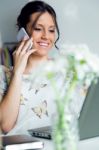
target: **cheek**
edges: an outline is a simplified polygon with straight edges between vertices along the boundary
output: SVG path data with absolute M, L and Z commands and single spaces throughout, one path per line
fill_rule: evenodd
M 56 39 L 54 34 L 51 38 L 52 44 L 54 44 Z
M 32 35 L 33 40 L 35 41 L 39 39 L 40 38 L 40 34 L 39 33 L 35 33 L 35 31 Z

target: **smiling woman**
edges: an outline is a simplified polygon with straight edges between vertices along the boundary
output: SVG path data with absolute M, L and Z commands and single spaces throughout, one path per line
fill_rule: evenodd
M 40 75 L 40 72 L 42 72 L 45 65 L 54 60 L 48 56 L 49 52 L 53 46 L 57 47 L 56 43 L 59 38 L 59 30 L 57 22 L 56 14 L 54 10 L 51 6 L 46 3 L 42 1 L 33 1 L 26 4 L 22 9 L 19 16 L 18 15 L 17 21 L 18 29 L 24 28 L 28 34 L 30 38 L 28 39 L 25 37 L 19 44 L 15 51 L 14 50 L 13 56 L 14 62 L 12 70 L 4 67 L 5 66 L 0 66 L 0 96 L 1 104 L 0 102 L 1 118 L 1 128 L 4 133 L 13 134 L 25 133 L 28 129 L 32 128 L 39 127 L 51 124 L 51 117 L 54 111 L 54 96 L 53 91 L 49 82 L 46 77 Z M 34 46 L 29 51 L 29 46 L 32 40 Z M 60 79 L 59 75 L 57 79 Z M 43 67 L 40 68 L 41 64 Z
M 40 16 L 33 30 L 32 35 L 34 46 L 37 50 L 35 53 L 37 53 L 39 55 L 47 55 L 49 50 L 50 50 L 50 47 L 51 49 L 55 41 L 55 23 L 54 23 L 52 18 L 50 14 L 47 12 L 46 12 Z M 32 23 L 34 19 L 35 20 L 34 18 L 36 18 L 38 14 L 37 12 L 36 14 L 32 15 L 31 18 L 32 22 L 31 20 Z M 27 26 L 27 30 L 31 29 L 29 27 L 29 23 Z M 46 17 L 46 21 L 45 19 Z

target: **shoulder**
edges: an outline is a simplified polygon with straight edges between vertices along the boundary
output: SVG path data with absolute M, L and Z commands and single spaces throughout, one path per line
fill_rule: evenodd
M 6 67 L 2 65 L 0 65 L 0 76 L 3 77 L 1 76 L 5 75 L 5 69 Z
M 7 67 L 3 65 L 0 65 L 0 73 L 5 73 L 12 72 L 12 69 Z
M 12 69 L 7 67 L 3 65 L 0 65 L 0 76 L 1 80 L 4 80 L 5 78 L 8 79 L 10 78 L 12 73 Z

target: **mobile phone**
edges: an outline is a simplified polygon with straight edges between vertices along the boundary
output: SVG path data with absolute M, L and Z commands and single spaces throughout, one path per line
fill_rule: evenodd
M 22 27 L 18 32 L 17 36 L 17 40 L 18 42 L 22 41 L 24 37 L 27 37 L 28 40 L 30 38 L 25 29 Z M 32 48 L 33 44 L 33 42 L 31 42 L 29 48 L 30 50 Z

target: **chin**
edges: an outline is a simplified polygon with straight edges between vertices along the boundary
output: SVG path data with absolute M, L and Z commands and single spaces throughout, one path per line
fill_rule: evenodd
M 40 49 L 35 53 L 41 56 L 47 56 L 50 50 L 48 49 Z
M 42 56 L 40 57 L 46 56 L 49 54 L 46 52 L 35 52 L 35 55 Z

